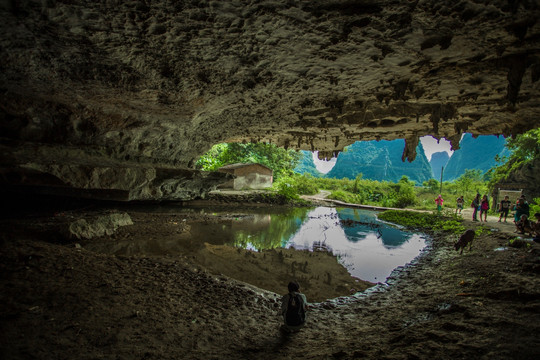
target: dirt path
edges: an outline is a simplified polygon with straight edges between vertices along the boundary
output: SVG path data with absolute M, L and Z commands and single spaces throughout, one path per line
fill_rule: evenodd
M 499 230 L 511 235 L 519 236 L 521 235 L 515 233 L 515 226 L 512 213 L 509 214 L 505 223 L 504 219 L 499 223 L 499 215 L 487 215 L 487 221 L 472 222 L 472 215 L 473 211 L 469 208 L 465 208 L 459 213 L 468 224 L 475 224 Z M 312 195 L 302 195 L 303 200 L 311 201 L 317 204 L 342 206 L 363 208 L 373 210 L 378 210 L 382 211 L 387 210 L 406 210 L 411 211 L 432 212 L 432 210 L 401 209 L 368 205 L 346 203 L 341 201 L 326 198 L 332 193 L 323 189 L 318 194 Z M 445 208 L 449 210 L 455 213 L 455 209 Z M 480 219 L 479 213 L 477 218 Z
M 185 256 L 150 257 L 101 255 L 79 247 L 73 242 L 60 244 L 15 230 L 15 223 L 11 221 L 2 226 L 0 301 L 0 351 L 3 359 L 289 359 L 293 358 L 306 359 L 535 359 L 540 357 L 540 342 L 538 336 L 540 328 L 540 248 L 538 244 L 525 245 L 521 248 L 508 247 L 508 240 L 515 235 L 510 231 L 498 231 L 480 236 L 469 251 L 460 256 L 452 247 L 453 238 L 437 237 L 415 263 L 393 274 L 386 285 L 380 285 L 368 292 L 312 304 L 306 327 L 298 334 L 284 336 L 279 331 L 279 295 L 258 289 L 220 275 L 212 275 Z M 166 235 L 168 224 L 157 217 L 147 225 L 155 236 Z M 487 219 L 489 227 L 512 226 Z M 482 225 L 466 221 L 466 226 L 472 228 Z

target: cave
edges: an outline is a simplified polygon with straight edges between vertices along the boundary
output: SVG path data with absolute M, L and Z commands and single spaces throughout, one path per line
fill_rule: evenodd
M 0 60 L 0 130 L 2 195 L 10 206 L 32 208 L 40 198 L 50 205 L 66 197 L 76 201 L 96 200 L 129 203 L 198 200 L 232 178 L 227 174 L 196 171 L 194 162 L 215 144 L 227 142 L 263 142 L 300 150 L 319 151 L 319 157 L 328 159 L 356 141 L 405 139 L 402 161 L 413 161 L 420 136 L 449 139 L 455 151 L 463 134 L 512 136 L 540 127 L 540 4 L 535 0 L 454 1 L 289 0 L 157 1 L 0 0 L 1 29 Z M 178 347 L 171 349 L 175 319 L 157 322 L 162 310 L 141 309 L 144 296 L 128 303 L 114 316 L 88 331 L 81 323 L 97 313 L 104 314 L 127 296 L 123 277 L 154 276 L 145 291 L 169 297 L 158 283 L 167 283 L 167 276 L 154 274 L 151 268 L 172 272 L 180 265 L 191 293 L 201 295 L 209 287 L 217 294 L 244 298 L 258 296 L 256 291 L 242 285 L 224 285 L 225 280 L 168 260 L 141 259 L 127 264 L 118 259 L 81 254 L 79 249 L 23 241 L 2 266 L 5 274 L 33 269 L 34 263 L 59 263 L 48 270 L 62 280 L 42 290 L 39 304 L 6 296 L 1 301 L 11 309 L 1 314 L 6 323 L 26 326 L 20 334 L 12 329 L 1 344 L 9 358 L 73 357 L 79 345 L 89 351 L 79 358 L 109 357 L 126 358 L 183 358 L 285 358 L 304 355 L 315 358 L 399 358 L 391 343 L 406 347 L 409 358 L 451 355 L 535 358 L 540 347 L 536 338 L 528 345 L 505 341 L 498 356 L 487 346 L 477 350 L 468 340 L 448 333 L 473 332 L 477 324 L 445 322 L 445 317 L 460 315 L 467 319 L 488 315 L 482 304 L 515 300 L 520 303 L 519 310 L 537 319 L 539 294 L 530 277 L 516 279 L 515 286 L 501 287 L 476 300 L 470 291 L 450 290 L 471 301 L 471 307 L 440 297 L 421 313 L 404 307 L 404 319 L 386 318 L 385 349 L 372 345 L 355 349 L 352 338 L 333 335 L 326 339 L 320 322 L 297 350 L 279 342 L 269 345 L 253 338 L 257 324 L 250 320 L 227 351 L 223 349 L 228 328 L 223 324 L 213 333 L 179 340 Z M 92 283 L 104 301 L 88 305 L 84 297 L 68 287 L 79 268 L 90 262 L 92 271 L 114 268 L 115 272 Z M 197 310 L 210 311 L 189 294 L 185 332 L 197 332 L 211 316 Z M 146 318 L 157 323 L 150 333 L 153 342 L 132 352 L 121 346 L 149 336 L 137 332 L 137 326 L 112 331 L 127 320 L 141 324 Z M 77 315 L 58 324 L 44 303 L 59 311 L 63 302 L 57 293 L 69 298 Z M 408 330 L 439 318 L 438 326 L 416 337 Z M 266 323 L 265 311 L 275 307 L 277 299 L 264 299 L 265 308 L 251 309 Z M 220 311 L 219 319 L 229 322 L 228 307 L 238 309 L 245 306 L 240 300 Z M 343 312 L 335 316 L 351 316 L 330 303 L 317 306 L 315 310 Z M 392 301 L 385 295 L 376 295 L 375 313 Z M 45 331 L 47 321 L 54 324 L 54 346 Z M 5 294 L 14 294 L 6 277 L 2 281 Z M 428 341 L 428 351 L 407 344 Z M 2 236 L 3 247 L 12 242 L 12 234 Z M 325 347 L 312 347 L 318 335 Z M 430 294 L 419 289 L 419 298 L 428 299 Z M 340 327 L 340 331 L 352 331 L 353 325 Z M 450 281 L 466 284 L 466 277 Z M 4 217 L 13 210 L 4 205 Z M 539 269 L 533 259 L 528 268 Z M 493 329 L 505 328 L 502 320 Z M 70 339 L 64 348 L 60 339 Z

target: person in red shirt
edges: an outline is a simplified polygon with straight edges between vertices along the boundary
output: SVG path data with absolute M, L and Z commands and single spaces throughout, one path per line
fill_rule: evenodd
M 436 199 L 435 198 L 435 202 L 437 205 L 437 210 L 440 211 L 441 211 L 442 207 L 444 201 L 440 193 Z
M 484 215 L 484 222 L 487 222 L 487 213 L 490 207 L 489 206 L 489 201 L 487 195 L 484 195 L 481 202 L 480 209 L 480 221 L 482 221 L 482 215 Z

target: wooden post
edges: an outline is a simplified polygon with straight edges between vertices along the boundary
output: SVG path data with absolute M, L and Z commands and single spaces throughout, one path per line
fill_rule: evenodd
M 439 192 L 442 196 L 442 190 L 443 180 L 443 176 L 444 166 L 442 166 L 441 169 L 440 187 L 440 192 Z

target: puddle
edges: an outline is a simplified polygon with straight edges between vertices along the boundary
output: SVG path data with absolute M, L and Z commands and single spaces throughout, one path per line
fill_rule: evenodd
M 334 208 L 320 207 L 313 210 L 308 214 L 308 218 L 294 235 L 287 241 L 286 246 L 298 249 L 326 249 L 338 257 L 339 262 L 346 267 L 351 275 L 372 282 L 384 282 L 395 268 L 406 264 L 418 256 L 426 244 L 426 238 L 420 234 L 409 233 L 377 220 L 375 211 L 346 208 Z
M 375 283 L 384 282 L 393 270 L 410 262 L 419 255 L 427 243 L 424 235 L 407 232 L 377 219 L 377 212 L 361 209 L 324 207 L 310 208 L 256 208 L 237 210 L 222 208 L 158 208 L 158 212 L 177 213 L 193 212 L 224 216 L 222 222 L 194 222 L 189 225 L 189 232 L 174 238 L 155 238 L 136 241 L 129 238 L 120 240 L 109 239 L 105 242 L 93 242 L 84 246 L 90 250 L 119 255 L 165 255 L 192 254 L 204 247 L 204 243 L 215 245 L 227 245 L 257 251 L 284 248 L 303 250 L 331 252 L 353 277 Z

